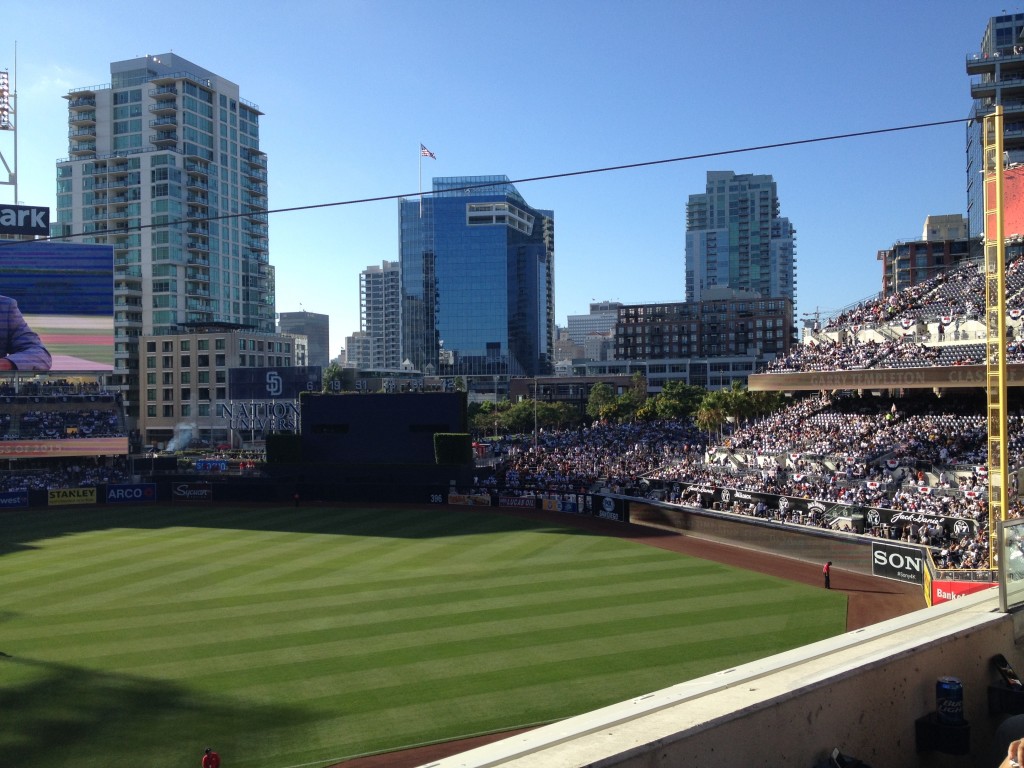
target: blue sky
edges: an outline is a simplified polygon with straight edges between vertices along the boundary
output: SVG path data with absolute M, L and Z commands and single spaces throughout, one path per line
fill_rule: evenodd
M 1024 3 L 988 5 L 960 0 L 864 0 L 854 3 L 663 0 L 525 0 L 509 3 L 451 0 L 321 0 L 289 3 L 209 2 L 138 3 L 109 0 L 89 7 L 41 0 L 5 7 L 0 68 L 13 70 L 17 45 L 20 202 L 54 206 L 55 161 L 67 155 L 66 101 L 61 97 L 73 88 L 109 83 L 109 62 L 172 51 L 240 85 L 242 96 L 262 108 L 261 146 L 268 153 L 270 209 L 417 192 L 420 142 L 438 156 L 423 161 L 423 188 L 433 176 L 501 174 L 517 179 L 967 117 L 971 104 L 964 58 L 977 49 L 989 16 L 1024 11 Z M 798 314 L 838 308 L 874 294 L 881 284 L 877 250 L 920 235 L 925 215 L 965 212 L 965 127 L 953 125 L 518 185 L 531 206 L 555 210 L 557 322 L 587 311 L 591 300 L 676 301 L 684 299 L 685 206 L 688 195 L 703 192 L 709 169 L 774 175 L 782 212 L 797 227 Z M 398 259 L 397 203 L 390 201 L 275 214 L 270 217 L 270 257 L 277 270 L 277 311 L 305 310 L 330 314 L 332 354 L 358 326 L 358 274 L 364 267 Z M 12 188 L 0 186 L 0 202 L 13 202 Z M 11 158 L 9 137 L 0 136 L 0 151 Z

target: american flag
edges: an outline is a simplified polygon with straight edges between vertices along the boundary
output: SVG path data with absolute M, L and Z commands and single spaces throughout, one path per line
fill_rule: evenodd
M 421 146 L 420 154 L 424 157 L 428 157 L 436 160 L 435 154 L 428 149 L 421 143 L 420 148 Z

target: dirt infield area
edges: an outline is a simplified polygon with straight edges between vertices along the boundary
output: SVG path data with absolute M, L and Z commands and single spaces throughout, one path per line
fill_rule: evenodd
M 597 532 L 704 559 L 731 565 L 802 583 L 824 587 L 820 563 L 807 563 L 746 548 L 727 545 L 687 536 L 665 529 L 555 513 L 503 510 L 499 512 L 564 525 L 572 525 Z M 926 607 L 921 587 L 832 568 L 831 587 L 848 595 L 847 632 Z M 514 735 L 521 731 L 510 731 L 346 761 L 330 768 L 412 768 Z

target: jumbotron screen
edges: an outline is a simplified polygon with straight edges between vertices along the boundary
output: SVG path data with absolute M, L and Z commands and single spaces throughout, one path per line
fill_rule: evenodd
M 114 347 L 113 251 L 112 246 L 29 241 L 13 243 L 0 243 L 0 326 L 0 357 L 7 357 L 18 370 L 0 372 L 4 375 L 35 373 L 106 373 L 113 369 Z
M 128 453 L 128 439 L 121 399 L 99 386 L 100 376 L 113 370 L 114 350 L 113 250 L 111 246 L 28 241 L 0 243 L 0 419 L 0 459 L 110 455 L 122 455 Z

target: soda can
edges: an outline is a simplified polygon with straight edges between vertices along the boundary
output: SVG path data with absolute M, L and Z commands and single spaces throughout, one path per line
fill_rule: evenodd
M 964 723 L 963 700 L 963 687 L 960 679 L 946 676 L 938 678 L 936 685 L 936 702 L 938 721 L 947 724 L 960 724 Z

